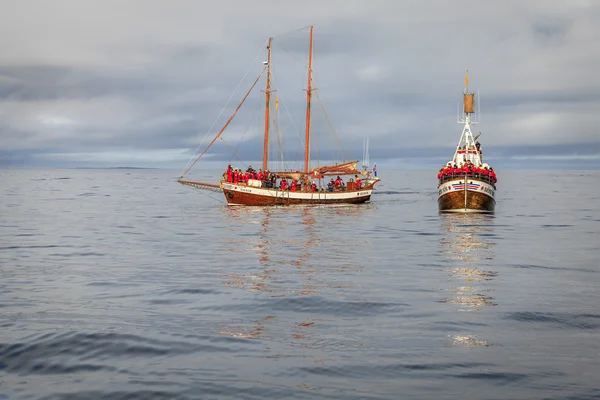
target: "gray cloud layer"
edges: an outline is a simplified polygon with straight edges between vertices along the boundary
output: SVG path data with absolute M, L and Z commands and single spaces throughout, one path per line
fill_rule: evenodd
M 434 166 L 446 162 L 461 132 L 456 120 L 456 107 L 461 98 L 464 70 L 469 68 L 471 88 L 481 89 L 482 123 L 474 128 L 481 131 L 487 157 L 508 167 L 543 160 L 543 165 L 600 166 L 600 82 L 595 75 L 600 69 L 600 53 L 595 49 L 600 41 L 600 3 L 589 1 L 390 1 L 221 1 L 1 1 L 0 70 L 0 165 L 126 165 L 182 167 L 205 135 L 268 36 L 287 32 L 311 24 L 315 24 L 315 70 L 319 95 L 350 159 L 361 157 L 363 137 L 371 138 L 371 159 L 394 165 Z M 273 48 L 275 54 L 282 54 L 280 63 L 274 62 L 283 103 L 292 110 L 297 132 L 302 132 L 304 70 L 294 59 L 306 62 L 307 32 L 296 32 L 277 39 Z M 249 100 L 249 110 L 232 124 L 231 145 L 237 146 L 236 137 L 247 139 L 260 136 L 256 106 Z M 217 124 L 222 123 L 261 68 L 264 51 Z M 240 159 L 255 160 L 260 156 L 261 143 L 244 142 L 238 151 Z M 213 159 L 231 160 L 228 146 L 216 147 Z M 332 141 L 319 143 L 321 150 L 334 146 Z M 295 132 L 284 146 L 297 144 Z M 322 118 L 315 116 L 315 130 Z

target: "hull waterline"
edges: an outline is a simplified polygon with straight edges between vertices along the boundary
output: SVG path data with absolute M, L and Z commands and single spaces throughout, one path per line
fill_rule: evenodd
M 258 188 L 232 184 L 223 184 L 222 186 L 224 195 L 228 205 L 235 206 L 269 206 L 292 205 L 313 205 L 336 204 L 359 204 L 369 202 L 373 188 L 371 187 L 359 191 L 337 192 L 296 192 L 263 188 Z
M 447 181 L 440 185 L 438 201 L 438 207 L 440 212 L 468 213 L 491 213 L 495 212 L 495 189 L 489 183 L 472 179 L 468 179 L 467 188 L 465 188 L 465 179 L 459 179 L 457 180 Z

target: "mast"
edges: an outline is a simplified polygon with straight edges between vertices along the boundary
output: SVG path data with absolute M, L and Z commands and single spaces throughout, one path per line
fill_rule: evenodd
M 306 114 L 306 121 L 305 144 L 304 171 L 305 174 L 308 174 L 309 170 L 310 156 L 310 141 L 311 107 L 312 85 L 312 66 L 313 44 L 313 26 L 310 26 L 310 43 L 309 47 L 308 70 L 307 99 Z
M 269 139 L 269 113 L 270 109 L 271 75 L 271 50 L 272 38 L 269 38 L 267 48 L 268 52 L 267 63 L 267 73 L 265 95 L 266 93 L 265 119 L 264 142 L 263 149 L 263 153 L 262 170 L 265 171 L 267 170 L 268 159 Z
M 469 78 L 467 69 L 465 77 L 465 85 L 463 97 L 463 118 L 457 122 L 464 124 L 462 134 L 457 146 L 457 148 L 453 160 L 456 164 L 460 164 L 464 160 L 469 160 L 477 166 L 481 165 L 481 156 L 478 150 L 475 149 L 475 141 L 471 129 L 471 124 L 476 124 L 477 121 L 471 121 L 471 114 L 475 113 L 475 94 L 468 91 Z M 463 156 L 459 158 L 458 155 L 458 151 L 461 144 L 464 144 L 465 152 Z M 472 150 L 468 149 L 472 146 Z

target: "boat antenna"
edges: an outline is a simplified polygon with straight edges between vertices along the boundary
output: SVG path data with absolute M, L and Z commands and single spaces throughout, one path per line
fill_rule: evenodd
M 363 161 L 362 165 L 364 170 L 366 171 L 368 169 L 369 165 L 369 139 L 368 137 L 363 140 Z

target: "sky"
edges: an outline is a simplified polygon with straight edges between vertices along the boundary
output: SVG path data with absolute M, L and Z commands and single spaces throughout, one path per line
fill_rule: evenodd
M 600 50 L 600 1 L 590 0 L 505 0 L 501 1 L 443 0 L 305 0 L 300 2 L 281 0 L 238 1 L 138 0 L 0 0 L 0 167 L 144 167 L 184 169 L 200 145 L 213 138 L 263 68 L 266 38 L 274 36 L 272 65 L 281 104 L 278 116 L 286 148 L 297 145 L 303 133 L 308 31 L 299 29 L 314 25 L 314 67 L 319 106 L 313 103 L 315 132 L 319 121 L 332 126 L 338 140 L 314 142 L 313 157 L 341 143 L 346 159 L 362 159 L 364 138 L 369 138 L 369 159 L 380 168 L 438 168 L 451 158 L 462 129 L 457 122 L 457 107 L 463 96 L 465 70 L 469 70 L 469 90 L 479 91 L 480 123 L 472 128 L 480 137 L 486 161 L 498 169 L 600 169 Z M 218 166 L 233 161 L 255 162 L 262 157 L 262 132 L 257 115 L 264 112 L 248 99 L 246 115 L 240 112 L 220 143 L 204 158 Z M 327 117 L 315 116 L 322 105 Z

